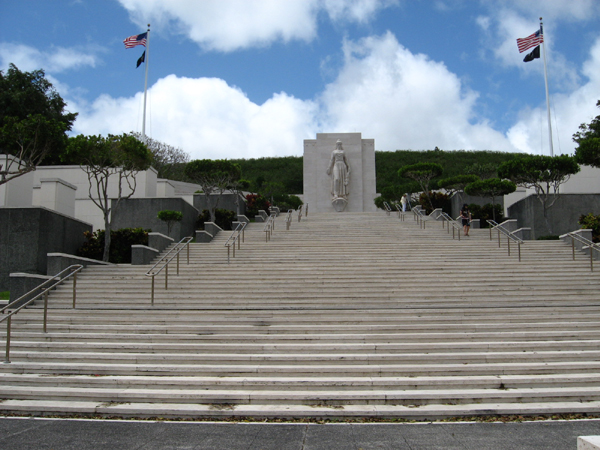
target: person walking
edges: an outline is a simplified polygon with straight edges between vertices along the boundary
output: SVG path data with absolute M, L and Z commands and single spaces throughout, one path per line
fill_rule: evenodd
M 406 212 L 407 202 L 408 204 L 407 194 L 404 194 L 401 198 L 402 212 Z
M 464 204 L 461 210 L 460 211 L 460 218 L 462 219 L 463 231 L 465 236 L 469 236 L 470 225 L 472 218 L 472 217 L 467 204 Z

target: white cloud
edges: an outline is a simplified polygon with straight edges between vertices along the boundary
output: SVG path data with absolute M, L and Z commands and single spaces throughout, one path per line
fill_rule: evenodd
M 379 37 L 370 37 L 355 43 L 345 42 L 345 64 L 335 82 L 327 86 L 321 98 L 324 128 L 332 132 L 344 132 L 361 131 L 365 137 L 376 138 L 376 148 L 382 150 L 411 149 L 432 149 L 437 146 L 443 149 L 472 149 L 515 150 L 504 136 L 492 128 L 487 122 L 474 120 L 473 110 L 478 94 L 464 88 L 456 75 L 450 72 L 444 64 L 430 60 L 426 55 L 414 54 L 399 44 L 392 33 Z
M 333 21 L 366 22 L 380 9 L 396 3 L 397 0 L 223 0 L 171 0 L 167 3 L 163 0 L 118 0 L 128 11 L 133 21 L 142 28 L 149 22 L 153 28 L 184 34 L 207 50 L 228 51 L 258 46 L 267 46 L 276 41 L 288 42 L 293 40 L 310 41 L 317 36 L 317 22 L 319 11 L 325 11 Z
M 577 130 L 581 123 L 589 123 L 591 119 L 597 115 L 596 101 L 600 98 L 600 37 L 590 51 L 590 56 L 582 68 L 582 73 L 587 79 L 586 83 L 568 94 L 554 95 L 551 107 L 554 149 L 554 154 L 571 154 L 576 146 L 572 141 L 572 136 Z M 520 119 L 509 131 L 507 135 L 512 144 L 521 151 L 537 154 L 549 154 L 549 143 L 546 106 L 544 105 L 529 111 L 523 111 Z
M 210 78 L 190 79 L 171 75 L 160 80 L 149 89 L 148 96 L 151 105 L 148 109 L 146 132 L 155 139 L 183 149 L 195 159 L 250 158 L 273 156 L 300 155 L 303 149 L 301 141 L 314 135 L 314 126 L 315 107 L 313 103 L 299 100 L 282 93 L 276 94 L 262 105 L 253 104 L 244 93 L 219 79 Z M 139 93 L 135 97 L 114 99 L 108 96 L 99 97 L 90 107 L 83 110 L 79 107 L 80 114 L 74 126 L 74 134 L 118 134 L 131 131 L 141 131 L 143 95 Z
M 43 67 L 45 71 L 52 73 L 58 73 L 84 66 L 88 66 L 95 67 L 97 60 L 93 53 L 73 48 L 53 47 L 43 52 L 35 48 L 20 44 L 15 44 L 4 42 L 0 42 L 0 70 L 6 70 L 11 62 L 22 71 L 30 71 L 39 69 Z

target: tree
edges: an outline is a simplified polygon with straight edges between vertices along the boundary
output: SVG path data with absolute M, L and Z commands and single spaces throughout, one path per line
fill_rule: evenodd
M 418 164 L 409 165 L 402 167 L 398 170 L 398 175 L 401 177 L 408 178 L 418 182 L 422 190 L 425 194 L 432 208 L 433 206 L 429 192 L 430 191 L 429 186 L 432 179 L 441 175 L 443 171 L 442 165 L 435 163 L 416 163 Z
M 31 171 L 44 161 L 58 162 L 60 154 L 66 149 L 67 139 L 66 132 L 70 130 L 77 114 L 65 112 L 66 103 L 46 78 L 43 69 L 30 72 L 21 72 L 13 63 L 5 74 L 0 70 L 0 148 L 2 152 L 17 158 L 20 162 L 13 162 L 12 157 L 0 162 L 0 185 Z
M 462 202 L 462 197 L 461 192 L 464 191 L 466 186 L 471 183 L 478 181 L 479 177 L 476 175 L 459 175 L 443 179 L 438 181 L 438 187 L 447 191 L 451 194 L 458 193 L 461 204 Z
M 464 171 L 466 175 L 475 175 L 481 179 L 488 179 L 497 177 L 497 165 L 493 163 L 474 163 L 474 164 L 467 166 Z
M 157 170 L 159 178 L 163 178 L 180 181 L 186 181 L 184 173 L 185 166 L 190 160 L 190 156 L 180 148 L 176 148 L 170 145 L 148 137 L 143 137 L 141 133 L 133 132 L 130 134 L 141 142 L 144 142 L 152 154 L 153 158 L 152 166 Z
M 575 159 L 581 164 L 589 165 L 600 169 L 600 115 L 598 115 L 588 124 L 583 123 L 579 127 L 579 131 L 573 135 L 573 140 L 579 145 L 575 150 Z M 600 100 L 598 100 L 595 106 L 600 107 Z
M 465 192 L 469 195 L 474 196 L 487 197 L 491 198 L 491 201 L 493 213 L 493 220 L 496 220 L 495 198 L 509 194 L 515 191 L 517 186 L 514 182 L 497 178 L 490 178 L 490 179 L 474 181 L 465 187 Z
M 82 168 L 87 174 L 89 182 L 89 197 L 93 202 L 103 213 L 105 228 L 105 237 L 103 257 L 103 261 L 109 261 L 112 223 L 112 219 L 122 199 L 130 198 L 135 192 L 137 184 L 136 176 L 138 172 L 148 169 L 152 161 L 152 156 L 146 145 L 141 142 L 131 135 L 124 134 L 119 136 L 110 135 L 105 138 L 101 136 L 88 136 L 80 135 L 69 139 L 69 143 L 65 157 L 80 164 Z M 110 180 L 117 189 L 110 189 L 111 185 Z
M 227 160 L 213 160 L 206 159 L 202 160 L 194 160 L 187 164 L 185 168 L 185 174 L 191 181 L 200 185 L 204 194 L 212 222 L 214 222 L 216 217 L 215 213 L 221 196 L 225 190 L 230 189 L 241 177 L 241 171 L 239 165 Z M 213 204 L 212 194 L 217 194 Z
M 183 214 L 179 211 L 169 210 L 163 210 L 158 212 L 158 219 L 166 223 L 168 231 L 169 236 L 173 225 L 177 222 L 181 222 L 183 218 Z
M 560 192 L 559 187 L 569 179 L 571 175 L 579 172 L 580 168 L 574 157 L 566 155 L 554 156 L 535 155 L 515 159 L 504 163 L 499 166 L 498 171 L 499 176 L 513 181 L 518 186 L 535 189 L 535 193 L 543 208 L 543 215 L 549 233 L 552 234 L 552 230 L 548 219 L 547 212 L 555 203 L 559 197 Z

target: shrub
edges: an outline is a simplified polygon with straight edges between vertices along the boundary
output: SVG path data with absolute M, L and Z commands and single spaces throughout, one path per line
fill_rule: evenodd
M 117 230 L 111 230 L 111 243 L 109 257 L 109 262 L 116 263 L 131 263 L 131 245 L 148 245 L 148 233 L 151 229 L 133 228 L 124 228 Z M 91 259 L 102 260 L 104 245 L 105 230 L 98 230 L 92 233 L 85 231 L 86 242 L 77 250 L 77 255 Z
M 224 230 L 232 230 L 232 222 L 236 220 L 237 216 L 235 212 L 229 210 L 221 209 L 215 209 L 215 222 L 218 226 Z M 205 209 L 198 217 L 196 224 L 196 229 L 203 230 L 205 222 L 210 222 L 210 214 L 209 210 Z
M 586 215 L 581 215 L 578 222 L 580 226 L 585 229 L 592 229 L 592 240 L 596 243 L 600 242 L 600 215 L 594 215 L 590 213 Z
M 279 207 L 281 211 L 287 211 L 291 209 L 295 210 L 304 203 L 302 201 L 298 196 L 294 195 L 282 194 L 274 194 L 273 198 L 275 206 Z
M 426 214 L 430 214 L 434 209 L 441 208 L 444 212 L 449 213 L 451 209 L 451 204 L 448 195 L 440 192 L 430 192 L 429 195 L 433 208 L 433 210 L 429 205 L 429 201 L 425 193 L 421 193 L 419 199 L 419 204 L 426 210 Z
M 541 236 L 536 239 L 538 240 L 558 240 L 561 238 L 557 235 L 547 235 L 545 236 Z
M 257 215 L 259 210 L 263 210 L 268 212 L 268 208 L 271 206 L 269 201 L 261 195 L 255 194 L 248 194 L 246 197 L 246 215 L 249 217 L 253 217 Z
M 180 222 L 183 218 L 183 214 L 179 211 L 167 210 L 159 211 L 157 217 L 162 221 L 166 222 L 168 229 L 168 236 L 170 234 L 172 227 L 176 222 Z
M 489 228 L 487 221 L 493 219 L 494 215 L 494 208 L 495 210 L 495 215 L 497 224 L 503 222 L 503 207 L 499 204 L 492 205 L 491 203 L 486 204 L 482 206 L 473 203 L 468 205 L 471 215 L 473 219 L 480 219 L 480 228 Z

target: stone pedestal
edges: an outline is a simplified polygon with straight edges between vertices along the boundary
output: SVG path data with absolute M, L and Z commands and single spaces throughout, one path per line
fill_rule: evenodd
M 373 212 L 377 210 L 374 201 L 376 195 L 375 159 L 374 150 L 374 139 L 362 139 L 361 133 L 317 133 L 317 139 L 304 141 L 303 173 L 304 179 L 304 202 L 310 205 L 311 211 L 320 212 Z M 345 192 L 340 196 L 332 193 L 332 175 L 326 174 L 338 140 L 340 141 L 350 172 Z

